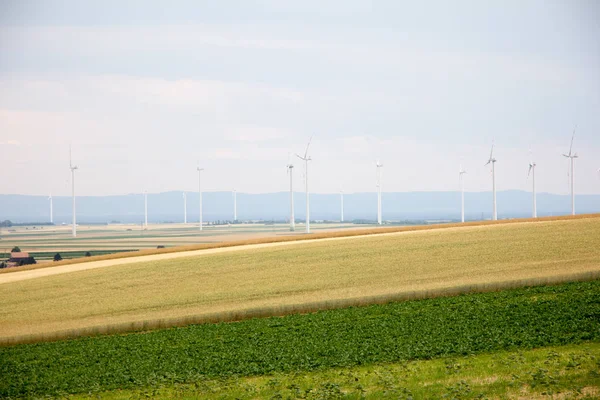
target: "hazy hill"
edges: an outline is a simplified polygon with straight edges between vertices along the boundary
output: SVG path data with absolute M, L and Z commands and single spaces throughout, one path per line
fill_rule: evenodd
M 404 192 L 400 193 L 384 193 L 382 198 L 383 216 L 385 220 L 424 219 L 456 219 L 460 217 L 460 192 Z M 77 213 L 79 222 L 105 222 L 114 221 L 140 223 L 143 219 L 143 195 L 139 194 L 113 196 L 82 196 L 77 198 Z M 243 220 L 261 219 L 270 220 L 287 219 L 289 212 L 289 195 L 286 191 L 278 193 L 254 194 L 237 193 L 238 219 Z M 0 220 L 9 219 L 14 222 L 43 222 L 49 220 L 49 202 L 46 196 L 0 195 Z M 181 192 L 167 192 L 148 195 L 149 222 L 183 221 L 183 200 Z M 498 208 L 499 218 L 529 216 L 531 212 L 531 194 L 523 191 L 498 191 Z M 345 219 L 376 219 L 376 193 L 354 193 L 344 195 Z M 205 221 L 233 219 L 233 198 L 231 192 L 210 192 L 203 194 Z M 311 194 L 311 219 L 321 219 L 340 220 L 340 194 Z M 466 214 L 468 219 L 491 218 L 491 192 L 465 193 Z M 570 210 L 570 196 L 540 193 L 538 197 L 538 215 L 568 214 Z M 69 222 L 71 213 L 71 197 L 54 197 L 54 209 L 55 223 Z M 578 195 L 576 199 L 576 209 L 578 213 L 600 212 L 600 195 Z M 188 221 L 198 221 L 198 193 L 188 193 Z M 305 194 L 298 192 L 294 195 L 296 219 L 305 219 Z

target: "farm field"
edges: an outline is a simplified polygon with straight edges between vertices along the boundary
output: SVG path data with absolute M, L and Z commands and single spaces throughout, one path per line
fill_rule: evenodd
M 120 265 L 0 284 L 0 320 L 0 341 L 5 342 L 55 339 L 77 335 L 145 329 L 207 321 L 234 320 L 256 316 L 275 315 L 383 301 L 435 296 L 474 290 L 485 290 L 569 280 L 582 276 L 593 277 L 600 272 L 600 217 L 569 220 L 475 226 L 328 240 L 286 243 L 280 246 L 231 251 L 165 260 Z
M 244 224 L 205 226 L 203 231 L 199 231 L 197 224 L 150 224 L 147 230 L 141 229 L 140 225 L 126 224 L 113 224 L 109 225 L 78 225 L 77 238 L 71 237 L 71 228 L 67 226 L 21 227 L 15 227 L 10 229 L 2 228 L 0 235 L 0 256 L 6 258 L 12 247 L 19 246 L 24 252 L 82 252 L 91 251 L 155 249 L 158 245 L 168 247 L 190 245 L 202 243 L 218 243 L 228 241 L 253 239 L 276 236 L 300 235 L 305 227 L 298 223 L 296 232 L 289 232 L 289 224 Z M 365 228 L 370 225 L 356 225 L 351 223 L 335 224 L 311 224 L 311 229 L 315 232 L 328 232 L 349 229 Z
M 135 334 L 107 336 L 0 348 L 0 397 L 18 397 L 62 396 L 79 393 L 98 394 L 113 390 L 142 390 L 141 394 L 153 397 L 152 391 L 165 387 L 178 390 L 180 384 L 193 385 L 192 390 L 208 390 L 218 383 L 235 382 L 250 390 L 244 398 L 252 398 L 252 386 L 266 375 L 271 389 L 283 392 L 282 382 L 290 382 L 286 390 L 307 389 L 312 380 L 327 379 L 314 389 L 352 391 L 358 395 L 356 386 L 348 388 L 348 382 L 362 383 L 373 390 L 373 384 L 383 391 L 397 390 L 395 398 L 409 394 L 401 391 L 402 387 L 418 393 L 419 387 L 406 388 L 420 375 L 435 382 L 431 390 L 442 390 L 468 398 L 477 396 L 477 385 L 498 383 L 498 390 L 545 392 L 563 390 L 597 393 L 600 381 L 597 371 L 600 334 L 600 280 L 413 301 L 409 301 L 325 311 L 309 314 L 256 319 L 234 323 L 206 324 Z M 441 359 L 428 364 L 416 364 L 411 361 Z M 345 375 L 344 371 L 363 371 L 354 376 Z M 557 347 L 531 352 L 523 352 L 548 346 Z M 481 375 L 491 377 L 490 381 L 478 381 Z M 401 370 L 400 381 L 391 372 Z M 584 346 L 560 348 L 555 346 L 578 345 Z
M 598 362 L 600 358 L 600 343 L 589 342 L 584 344 L 546 347 L 530 350 L 503 351 L 475 355 L 446 357 L 429 360 L 416 360 L 314 371 L 306 373 L 282 373 L 251 377 L 207 378 L 191 383 L 168 383 L 157 387 L 101 392 L 99 397 L 106 399 L 169 398 L 240 399 L 339 399 L 420 399 L 519 398 L 536 399 L 558 397 L 572 399 L 595 399 L 600 397 Z M 68 396 L 72 399 L 97 399 L 99 394 L 91 395 L 85 394 Z
M 471 221 L 464 223 L 444 223 L 377 226 L 346 224 L 333 225 L 329 224 L 321 224 L 320 228 L 308 235 L 303 233 L 287 231 L 287 225 L 280 229 L 284 229 L 281 234 L 265 235 L 254 237 L 237 235 L 224 237 L 222 241 L 190 244 L 176 244 L 170 247 L 161 245 L 144 249 L 107 249 L 90 251 L 92 257 L 85 257 L 85 251 L 79 250 L 62 252 L 66 255 L 62 261 L 48 263 L 50 256 L 56 254 L 50 251 L 30 253 L 42 255 L 42 262 L 36 264 L 10 268 L 0 269 L 0 274 L 10 273 L 28 270 L 100 261 L 114 260 L 124 258 L 139 258 L 140 262 L 148 259 L 143 256 L 183 253 L 177 256 L 194 255 L 194 251 L 232 247 L 240 247 L 252 245 L 264 245 L 274 243 L 298 241 L 310 242 L 319 239 L 331 239 L 352 236 L 356 237 L 413 231 L 470 227 L 529 222 L 544 222 L 580 219 L 600 218 L 600 214 L 584 214 L 575 216 L 542 217 L 534 220 L 530 218 L 493 221 Z M 270 225 L 263 225 L 271 230 L 275 229 Z M 255 229 L 260 229 L 260 225 L 255 225 Z M 5 259 L 9 254 L 6 248 Z M 230 228 L 227 227 L 219 227 L 226 230 Z M 129 259 L 128 263 L 134 261 Z

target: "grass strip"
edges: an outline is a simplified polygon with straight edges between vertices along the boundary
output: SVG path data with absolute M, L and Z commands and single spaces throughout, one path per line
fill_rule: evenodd
M 207 378 L 260 375 L 278 373 L 297 372 L 450 356 L 461 356 L 487 352 L 562 345 L 600 340 L 600 280 L 482 294 L 477 294 L 318 312 L 310 314 L 249 320 L 244 322 L 199 325 L 138 334 L 77 339 L 69 341 L 14 346 L 0 349 L 0 397 L 63 395 L 71 393 L 96 393 L 109 390 L 201 381 Z

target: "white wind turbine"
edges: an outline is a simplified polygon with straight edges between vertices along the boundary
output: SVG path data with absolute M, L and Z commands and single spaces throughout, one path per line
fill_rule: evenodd
M 340 190 L 340 194 L 341 208 L 341 215 L 340 222 L 344 222 L 344 194 L 343 190 Z
M 147 199 L 148 195 L 147 190 L 144 190 L 144 228 L 147 229 L 148 227 L 148 216 Z
M 496 193 L 495 172 L 495 164 L 497 160 L 493 157 L 493 152 L 495 144 L 494 142 L 493 142 L 489 159 L 485 166 L 489 165 L 491 162 L 492 166 L 492 170 L 493 196 L 493 209 L 492 220 L 497 220 L 497 212 Z
M 202 200 L 201 179 L 201 172 L 204 171 L 204 168 L 200 168 L 198 165 L 197 169 L 198 175 L 198 182 L 199 202 L 199 230 L 203 231 L 203 217 L 202 212 L 203 214 L 202 205 Z
M 289 177 L 290 193 L 290 231 L 295 231 L 295 226 L 294 205 L 293 182 L 293 170 L 294 166 L 295 165 L 291 164 L 289 154 L 288 156 L 288 163 L 286 166 L 286 170 Z
M 295 155 L 301 160 L 305 161 L 305 175 L 306 197 L 306 225 L 305 232 L 310 234 L 310 228 L 309 197 L 308 174 L 308 162 L 312 160 L 308 155 L 308 151 L 310 144 L 312 140 L 312 135 L 308 143 L 303 157 L 297 154 Z
M 462 168 L 462 165 L 460 165 L 459 172 L 459 178 L 461 190 L 461 222 L 465 223 L 464 193 L 464 176 L 462 176 L 468 172 Z
M 72 236 L 76 238 L 76 211 L 75 188 L 75 172 L 78 168 L 78 166 L 73 165 L 72 160 L 72 155 L 71 146 L 70 148 L 70 165 L 72 185 Z
M 533 203 L 532 216 L 533 218 L 537 218 L 537 206 L 536 199 L 535 178 L 535 171 L 536 165 L 535 161 L 531 160 L 529 164 L 528 176 L 528 178 L 531 173 L 532 179 L 532 199 Z M 530 157 L 531 155 L 531 150 L 530 152 Z
M 378 194 L 377 201 L 377 222 L 380 226 L 382 223 L 382 205 L 381 201 L 382 189 L 382 175 L 381 168 L 384 166 L 378 160 L 376 163 L 376 178 L 377 196 Z
M 563 154 L 563 156 L 570 159 L 570 175 L 571 197 L 571 215 L 575 215 L 575 207 L 574 184 L 574 159 L 579 157 L 577 154 L 572 153 L 573 142 L 575 133 L 577 127 L 575 127 L 573 131 L 572 136 L 570 148 L 568 154 Z
M 49 202 L 50 210 L 50 223 L 53 224 L 53 201 L 52 194 L 50 194 L 48 198 Z
M 184 224 L 187 224 L 187 196 L 185 191 L 182 193 L 183 197 L 183 201 L 184 217 Z
M 232 193 L 233 197 L 234 218 L 234 222 L 237 221 L 237 193 L 236 189 L 233 189 Z

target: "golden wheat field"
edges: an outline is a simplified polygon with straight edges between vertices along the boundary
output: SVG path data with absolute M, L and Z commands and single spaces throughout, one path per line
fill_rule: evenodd
M 364 225 L 346 224 L 317 224 L 317 228 L 309 235 L 304 235 L 299 225 L 297 232 L 289 232 L 287 223 L 276 226 L 257 225 L 249 228 L 236 226 L 232 229 L 221 227 L 215 229 L 198 232 L 197 228 L 184 227 L 186 233 L 192 228 L 196 237 L 192 243 L 186 243 L 181 240 L 182 231 L 177 226 L 166 229 L 164 225 L 152 230 L 157 236 L 154 243 L 164 243 L 167 237 L 164 230 L 170 231 L 168 237 L 173 241 L 168 243 L 173 247 L 162 248 L 146 247 L 128 237 L 119 237 L 122 247 L 128 249 L 140 248 L 142 250 L 63 260 L 58 262 L 42 263 L 6 269 L 0 269 L 0 274 L 66 265 L 127 258 L 136 258 L 142 256 L 185 252 L 190 251 L 261 244 L 297 241 L 308 241 L 316 239 L 339 238 L 353 236 L 364 236 L 377 234 L 450 228 L 530 222 L 557 221 L 579 219 L 599 218 L 600 214 L 585 214 L 573 216 L 563 216 L 541 217 L 534 220 L 527 218 L 493 221 L 487 220 L 462 223 L 447 223 L 423 225 L 393 226 L 373 226 L 365 228 Z M 62 227 L 62 239 L 55 243 L 56 237 L 52 236 L 40 240 L 33 235 L 27 241 L 13 239 L 14 244 L 4 239 L 3 243 L 8 250 L 9 246 L 22 244 L 25 250 L 30 250 L 29 245 L 42 241 L 49 248 L 53 251 L 73 250 L 72 246 L 66 246 L 63 240 L 76 241 L 81 247 L 81 243 L 91 244 L 79 235 L 77 239 L 63 237 L 71 233 Z M 93 235 L 94 240 L 92 243 L 101 247 L 116 247 L 112 244 L 112 239 L 102 235 Z M 108 230 L 109 235 L 113 235 L 113 230 Z M 121 231 L 125 228 L 120 226 Z
M 245 313 L 251 316 L 288 311 L 311 311 L 314 304 L 324 307 L 344 306 L 365 298 L 378 301 L 450 293 L 457 287 L 486 289 L 573 279 L 600 274 L 600 217 L 594 216 L 588 218 L 457 227 L 442 229 L 408 231 L 377 235 L 313 241 L 172 259 L 112 266 L 8 283 L 0 284 L 0 342 L 59 337 L 67 331 L 71 335 L 110 331 L 112 325 L 121 330 L 160 327 L 202 320 L 202 315 L 214 320 L 243 318 Z

